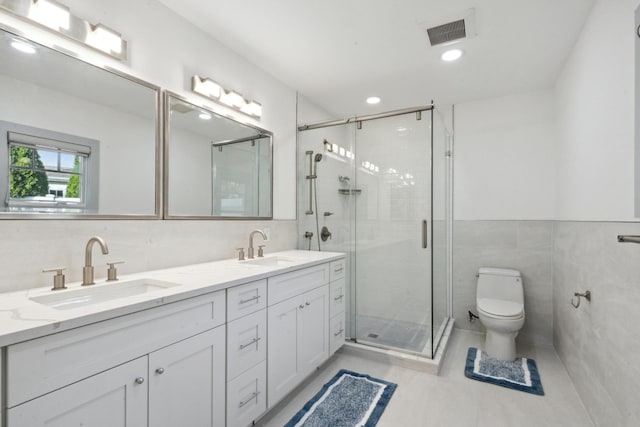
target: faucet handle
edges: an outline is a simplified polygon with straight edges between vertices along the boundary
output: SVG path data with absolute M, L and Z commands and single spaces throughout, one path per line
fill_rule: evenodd
M 264 252 L 263 248 L 267 245 L 259 245 L 258 248 L 258 257 L 262 257 L 264 256 Z
M 65 282 L 65 276 L 62 272 L 66 269 L 63 267 L 55 267 L 57 268 L 44 269 L 42 270 L 43 274 L 45 272 L 56 272 L 53 279 L 54 283 L 53 288 L 50 289 L 53 290 L 57 290 L 66 289 Z
M 117 281 L 118 279 L 117 274 L 117 270 L 115 266 L 115 265 L 124 263 L 124 261 L 119 261 L 115 262 L 108 262 L 106 263 L 109 267 L 107 271 L 107 281 Z
M 238 260 L 243 261 L 241 260 L 245 260 L 244 248 L 237 248 L 238 252 Z

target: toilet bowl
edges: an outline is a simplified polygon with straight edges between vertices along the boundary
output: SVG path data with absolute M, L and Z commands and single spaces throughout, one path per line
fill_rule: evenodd
M 480 268 L 478 273 L 476 307 L 480 321 L 486 329 L 486 334 L 484 350 L 489 356 L 503 360 L 513 360 L 516 356 L 516 350 L 515 339 L 523 325 L 525 320 L 523 282 L 519 271 L 509 269 L 487 268 Z

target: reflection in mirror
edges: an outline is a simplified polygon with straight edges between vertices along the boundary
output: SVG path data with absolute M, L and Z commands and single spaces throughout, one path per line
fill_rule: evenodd
M 159 88 L 130 77 L 105 70 L 47 47 L 0 30 L 0 113 L 0 218 L 101 217 L 132 215 L 143 217 L 159 217 L 158 118 Z
M 166 178 L 165 217 L 224 218 L 272 218 L 272 134 L 264 130 L 237 122 L 167 93 L 165 105 L 165 127 Z

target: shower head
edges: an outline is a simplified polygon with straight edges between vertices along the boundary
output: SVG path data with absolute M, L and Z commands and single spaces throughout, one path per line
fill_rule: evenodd
M 314 158 L 315 162 L 320 162 L 322 160 L 323 156 L 321 153 L 317 153 Z

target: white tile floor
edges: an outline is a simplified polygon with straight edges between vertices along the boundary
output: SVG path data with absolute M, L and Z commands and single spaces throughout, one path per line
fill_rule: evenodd
M 433 426 L 479 426 L 504 427 L 574 426 L 584 427 L 593 425 L 565 369 L 553 348 L 518 346 L 519 354 L 536 360 L 546 396 L 538 396 L 468 379 L 464 375 L 464 366 L 468 346 L 482 347 L 483 335 L 466 331 L 454 330 L 439 376 L 433 375 L 339 353 L 331 359 L 314 375 L 255 425 L 266 427 L 283 426 L 341 367 L 397 383 L 398 387 L 376 427 Z

